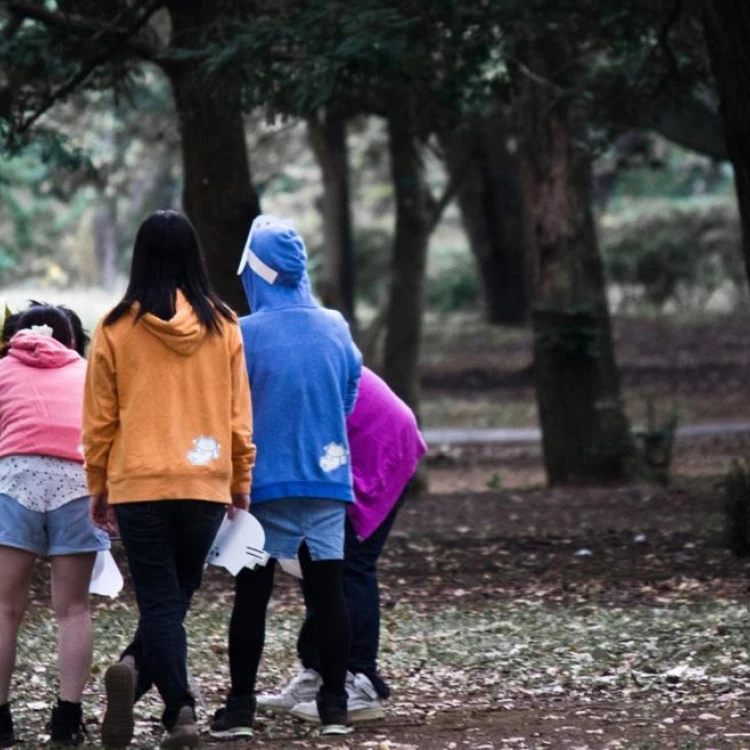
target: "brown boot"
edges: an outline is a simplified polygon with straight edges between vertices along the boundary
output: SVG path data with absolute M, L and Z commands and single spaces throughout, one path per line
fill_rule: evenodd
M 134 659 L 127 655 L 123 660 L 107 669 L 104 680 L 105 684 L 107 706 L 101 728 L 101 741 L 105 748 L 113 750 L 127 747 L 133 739 L 134 729 L 134 722 L 133 709 L 137 679 L 137 674 Z
M 163 739 L 160 745 L 161 750 L 190 750 L 199 746 L 200 742 L 200 736 L 193 709 L 189 706 L 182 706 L 179 712 L 175 723 L 168 735 Z

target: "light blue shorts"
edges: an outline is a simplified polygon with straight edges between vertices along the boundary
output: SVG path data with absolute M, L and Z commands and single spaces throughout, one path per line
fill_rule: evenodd
M 315 498 L 284 498 L 265 501 L 250 507 L 250 511 L 263 527 L 265 534 L 265 550 L 273 559 L 294 559 L 303 541 L 307 543 L 313 561 L 330 560 L 342 560 L 344 549 L 344 531 L 347 502 L 338 500 Z
M 77 498 L 54 510 L 46 512 L 41 512 L 30 510 L 8 495 L 0 494 L 0 546 L 14 547 L 42 556 L 58 556 L 102 551 L 110 548 L 110 541 L 107 534 L 93 526 L 89 518 L 89 497 Z

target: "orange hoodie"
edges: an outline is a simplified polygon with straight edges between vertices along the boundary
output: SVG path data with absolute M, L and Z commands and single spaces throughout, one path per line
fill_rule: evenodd
M 166 322 L 148 313 L 135 324 L 133 311 L 110 326 L 97 326 L 90 349 L 84 397 L 83 446 L 90 494 L 108 493 L 110 504 L 155 500 L 192 499 L 229 503 L 232 493 L 249 493 L 251 471 L 255 457 L 249 387 L 240 332 L 237 324 L 220 317 L 221 335 L 210 333 L 199 321 L 188 301 L 178 292 L 175 316 Z

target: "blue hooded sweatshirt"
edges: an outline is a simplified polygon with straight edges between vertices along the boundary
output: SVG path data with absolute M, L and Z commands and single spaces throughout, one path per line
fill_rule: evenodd
M 292 497 L 335 499 L 350 502 L 354 499 L 345 419 L 354 407 L 362 363 L 361 355 L 353 342 L 347 323 L 338 312 L 321 307 L 313 297 L 306 267 L 306 253 L 303 241 L 291 224 L 272 216 L 260 215 L 253 223 L 239 270 L 252 315 L 241 318 L 240 324 L 252 394 L 254 437 L 257 453 L 252 486 L 252 504 Z

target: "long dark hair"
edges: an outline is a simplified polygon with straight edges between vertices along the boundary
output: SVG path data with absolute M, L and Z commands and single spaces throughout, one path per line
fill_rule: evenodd
M 52 337 L 69 349 L 74 349 L 74 332 L 68 315 L 58 307 L 50 305 L 36 305 L 21 313 L 17 321 L 14 333 L 36 326 L 47 326 L 52 329 Z
M 177 289 L 181 290 L 203 325 L 212 332 L 221 333 L 219 315 L 230 321 L 234 319 L 232 311 L 217 295 L 210 284 L 195 230 L 187 218 L 178 212 L 169 209 L 152 213 L 141 225 L 137 233 L 134 246 L 129 283 L 123 298 L 105 318 L 104 325 L 111 325 L 127 314 L 134 304 L 138 304 L 135 323 L 145 314 L 150 313 L 164 320 L 171 318 L 175 312 Z

